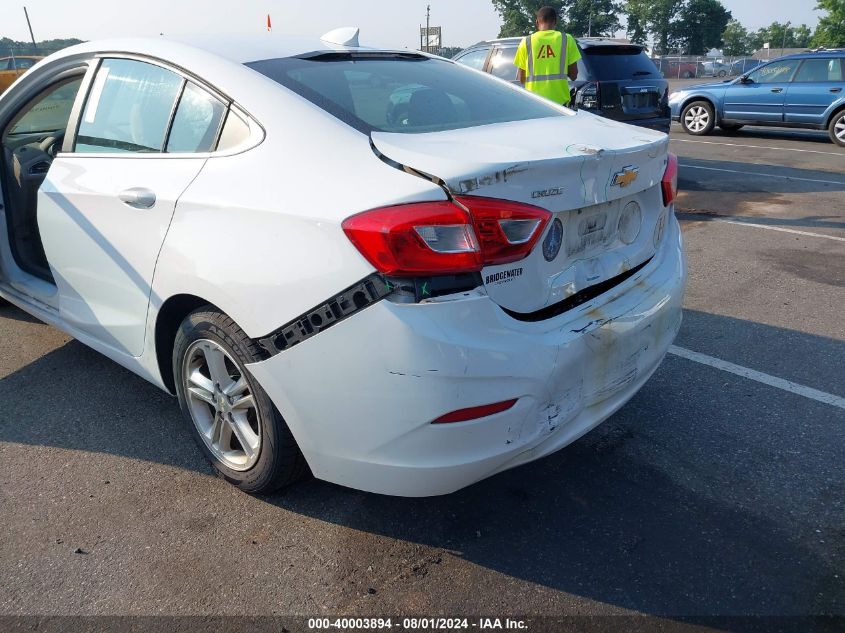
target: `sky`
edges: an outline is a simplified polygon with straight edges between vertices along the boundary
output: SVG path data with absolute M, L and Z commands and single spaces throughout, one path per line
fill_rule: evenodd
M 362 45 L 415 48 L 419 46 L 419 26 L 425 22 L 426 4 L 432 5 L 431 24 L 442 26 L 444 46 L 464 46 L 498 36 L 500 19 L 489 0 L 239 0 L 145 0 L 138 2 L 113 0 L 0 0 L 0 35 L 16 40 L 29 40 L 23 8 L 27 6 L 36 40 L 77 37 L 86 40 L 128 35 L 188 34 L 201 33 L 252 33 L 266 37 L 266 16 L 270 13 L 273 26 L 272 36 L 283 34 L 317 36 L 339 26 L 360 26 Z M 820 12 L 813 10 L 817 0 L 722 0 L 723 4 L 748 28 L 755 30 L 776 21 L 816 26 Z

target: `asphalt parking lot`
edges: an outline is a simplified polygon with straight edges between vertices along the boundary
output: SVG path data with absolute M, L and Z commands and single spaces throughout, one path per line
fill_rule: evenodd
M 672 624 L 692 616 L 845 616 L 845 166 L 845 150 L 830 143 L 825 133 L 747 128 L 738 133 L 695 138 L 674 129 L 671 144 L 681 163 L 678 213 L 687 243 L 690 276 L 684 324 L 673 351 L 642 391 L 604 425 L 561 452 L 446 497 L 417 500 L 386 498 L 311 480 L 275 497 L 252 498 L 214 477 L 183 424 L 175 401 L 98 354 L 13 308 L 0 307 L 0 505 L 5 530 L 0 545 L 0 615 L 446 615 L 535 616 L 652 615 Z M 835 620 L 793 621 L 798 630 L 835 629 Z M 788 619 L 774 619 L 764 629 L 787 628 Z M 720 625 L 715 628 L 742 630 L 750 621 Z

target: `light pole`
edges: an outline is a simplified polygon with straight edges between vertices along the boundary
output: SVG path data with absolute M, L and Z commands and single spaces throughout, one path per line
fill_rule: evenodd
M 784 32 L 782 41 L 781 56 L 783 56 L 785 47 L 785 43 L 788 29 L 792 22 L 788 21 L 784 27 Z

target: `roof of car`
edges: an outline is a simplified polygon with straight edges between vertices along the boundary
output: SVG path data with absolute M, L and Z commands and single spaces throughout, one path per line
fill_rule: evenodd
M 190 49 L 197 49 L 239 64 L 268 59 L 290 57 L 313 52 L 330 52 L 364 50 L 377 50 L 392 51 L 392 49 L 375 49 L 367 47 L 351 47 L 329 43 L 317 38 L 284 36 L 271 33 L 263 33 L 258 36 L 231 35 L 197 36 L 167 36 L 139 38 L 124 38 L 92 41 L 70 47 L 61 51 L 59 55 L 69 55 L 82 53 L 117 52 L 143 54 L 168 59 L 182 51 L 186 52 Z M 394 52 L 409 52 L 398 50 Z
M 596 47 L 601 46 L 633 46 L 642 48 L 641 45 L 632 43 L 626 40 L 621 40 L 609 38 L 595 37 L 575 37 L 577 41 L 582 48 Z M 508 37 L 506 38 L 499 38 L 481 41 L 466 48 L 472 48 L 485 45 L 498 44 L 518 44 L 524 37 Z

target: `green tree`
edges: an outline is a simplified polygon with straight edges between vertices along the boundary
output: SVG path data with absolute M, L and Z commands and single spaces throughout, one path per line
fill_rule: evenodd
M 628 0 L 622 8 L 627 15 L 627 36 L 633 42 L 639 44 L 646 44 L 648 37 L 648 24 L 646 4 L 643 0 Z
M 566 31 L 577 37 L 590 35 L 611 37 L 621 26 L 618 15 L 621 10 L 621 5 L 613 0 L 572 0 L 566 9 L 565 18 Z
M 675 43 L 686 53 L 692 55 L 702 55 L 712 48 L 719 48 L 722 43 L 722 34 L 731 18 L 731 14 L 722 4 L 719 0 L 687 0 L 678 13 L 678 19 L 672 26 Z
M 499 14 L 502 20 L 502 25 L 499 33 L 499 37 L 523 36 L 533 31 L 535 27 L 535 12 L 546 3 L 541 1 L 525 0 L 492 0 L 493 6 Z M 553 2 L 547 4 L 559 11 L 563 3 L 559 1 Z
M 836 47 L 845 47 L 845 0 L 819 0 L 815 10 L 827 11 L 827 14 L 821 18 L 812 41 L 813 46 L 822 46 L 831 48 Z
M 645 33 L 655 42 L 655 52 L 666 54 L 676 46 L 676 30 L 673 26 L 677 20 L 680 11 L 684 4 L 684 0 L 628 0 L 623 8 L 628 17 L 628 33 L 630 38 L 637 43 L 645 43 Z
M 723 54 L 730 56 L 743 56 L 752 52 L 748 32 L 739 21 L 732 19 L 727 24 L 722 34 L 723 48 Z
M 750 42 L 755 50 L 762 48 L 764 42 L 769 42 L 772 51 L 778 51 L 782 48 L 801 48 L 808 47 L 812 38 L 812 31 L 808 26 L 804 24 L 794 27 L 788 24 L 782 24 L 778 22 L 773 22 L 770 26 L 760 29 L 755 33 L 749 36 Z
M 609 36 L 621 26 L 617 15 L 621 9 L 616 0 L 492 0 L 492 4 L 502 19 L 502 25 L 498 37 L 523 36 L 535 30 L 535 12 L 543 6 L 551 6 L 559 12 L 559 28 L 577 37 L 586 36 L 589 32 L 595 36 L 602 35 Z

